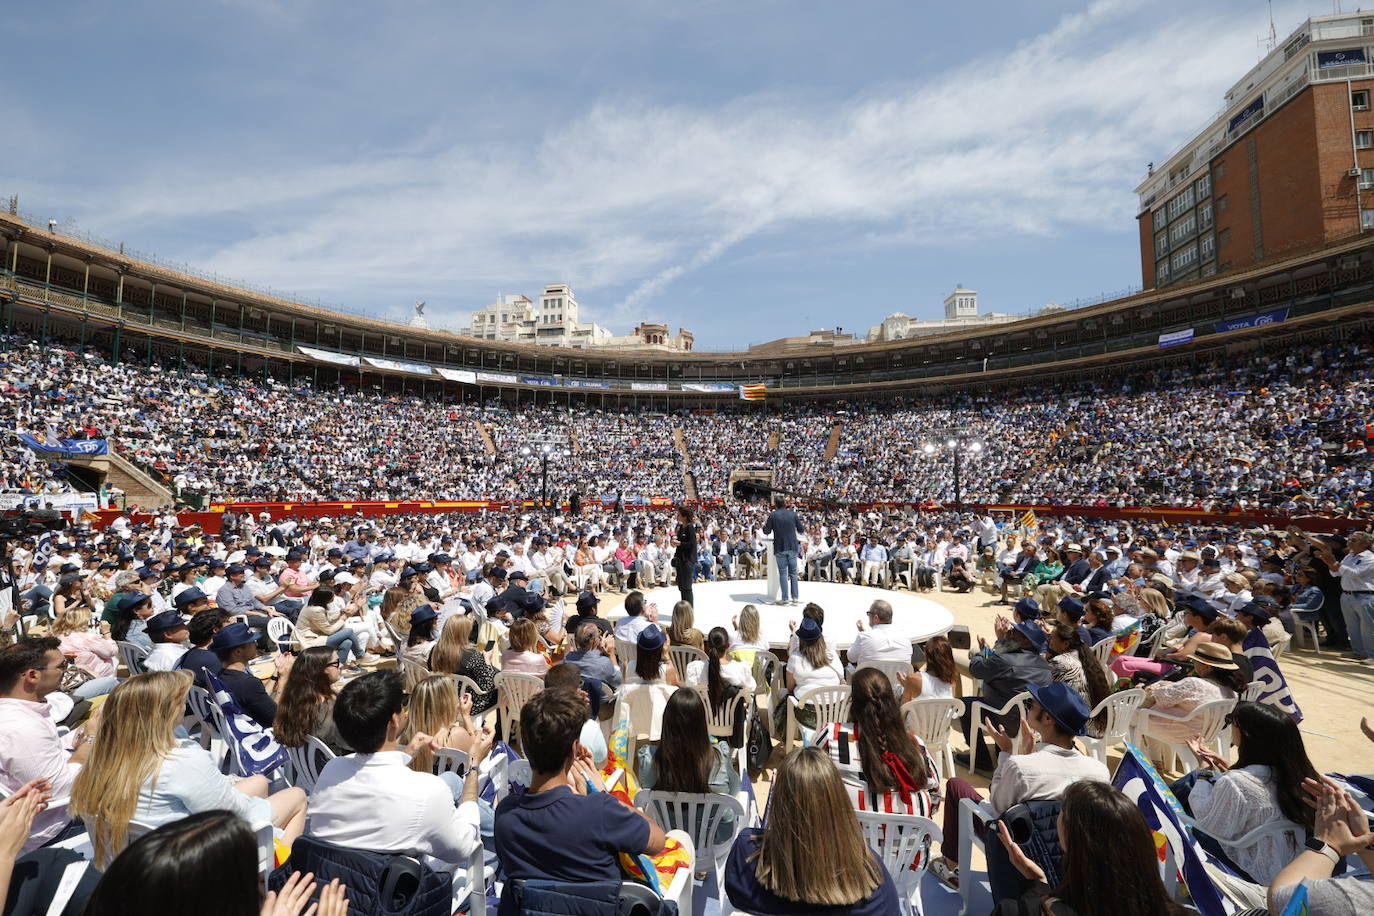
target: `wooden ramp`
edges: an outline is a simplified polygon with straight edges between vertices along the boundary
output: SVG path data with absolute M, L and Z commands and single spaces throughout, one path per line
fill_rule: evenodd
M 837 422 L 831 429 L 829 437 L 823 457 L 827 460 L 833 459 L 837 453 L 841 439 L 842 431 L 842 424 Z

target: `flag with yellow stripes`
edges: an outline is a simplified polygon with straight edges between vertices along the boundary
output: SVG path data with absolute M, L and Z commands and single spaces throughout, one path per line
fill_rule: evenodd
M 1021 527 L 1032 530 L 1038 527 L 1038 519 L 1032 510 L 1027 510 L 1021 517 L 1019 521 Z
M 766 399 L 766 386 L 762 383 L 755 384 L 743 384 L 738 386 L 740 399 L 752 401 L 761 401 Z

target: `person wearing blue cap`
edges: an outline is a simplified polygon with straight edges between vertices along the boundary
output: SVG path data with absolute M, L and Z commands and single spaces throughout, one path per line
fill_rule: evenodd
M 153 644 L 146 632 L 146 621 L 154 612 L 150 596 L 146 592 L 134 591 L 123 596 L 119 601 L 116 619 L 111 628 L 111 637 L 117 641 L 126 641 L 151 651 Z
M 988 727 L 1000 752 L 988 789 L 988 802 L 998 814 L 1026 801 L 1059 798 L 1070 785 L 1085 779 L 1109 784 L 1111 777 L 1106 764 L 1079 752 L 1074 740 L 1085 733 L 1091 712 L 1080 694 L 1066 683 L 1051 682 L 1042 684 L 1028 683 L 1022 688 L 1032 695 L 1027 704 L 1027 717 L 1010 724 L 990 723 Z M 982 793 L 961 777 L 947 780 L 943 803 L 944 815 L 942 850 L 958 849 L 960 800 L 967 798 L 983 801 Z M 943 855 L 931 862 L 931 871 L 944 883 L 958 884 L 957 862 Z M 1035 735 L 1042 740 L 1037 746 Z
M 1047 637 L 1037 623 L 1024 622 L 1011 626 L 1011 638 L 1015 640 L 1015 648 L 1007 652 L 994 652 L 984 638 L 979 636 L 980 651 L 970 656 L 970 676 L 982 682 L 981 699 L 984 706 L 999 710 L 1013 697 L 1022 692 L 1030 685 L 1042 686 L 1053 682 L 1052 671 L 1044 655 L 1048 648 Z M 991 761 L 985 744 L 972 728 L 972 698 L 964 698 L 965 710 L 960 720 L 974 756 L 963 755 L 964 765 L 974 769 L 991 770 Z M 1015 730 L 1021 716 L 1014 710 L 1005 716 L 988 716 L 989 720 L 1004 728 Z
M 257 655 L 258 633 L 246 624 L 234 622 L 224 626 L 214 634 L 209 647 L 218 657 L 222 666 L 218 676 L 221 683 L 248 716 L 264 728 L 271 727 L 275 719 L 277 707 L 276 699 L 284 685 L 294 659 L 291 655 L 283 654 L 276 657 L 276 673 L 272 681 L 271 695 L 261 680 L 246 668 Z
M 176 668 L 181 658 L 190 647 L 185 642 L 190 633 L 181 614 L 176 611 L 165 611 L 154 615 L 146 620 L 146 629 L 154 645 L 152 650 L 144 662 L 146 669 L 154 671 L 170 671 Z

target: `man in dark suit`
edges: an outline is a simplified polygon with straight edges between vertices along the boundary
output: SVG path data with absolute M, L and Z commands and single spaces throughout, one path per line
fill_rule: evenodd
M 1008 604 L 1008 589 L 1013 584 L 1020 584 L 1036 567 L 1039 561 L 1034 541 L 1027 540 L 1012 567 L 1001 574 L 1001 604 Z
M 773 553 L 777 567 L 781 591 L 780 604 L 800 604 L 798 589 L 798 557 L 800 549 L 798 535 L 805 533 L 802 522 L 785 497 L 781 498 L 766 520 L 762 530 L 764 534 L 773 536 Z

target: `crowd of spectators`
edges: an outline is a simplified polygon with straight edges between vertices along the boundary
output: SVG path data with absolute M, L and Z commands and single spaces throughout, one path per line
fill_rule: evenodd
M 108 438 L 119 453 L 161 474 L 178 493 L 201 493 L 216 501 L 283 501 L 426 498 L 539 499 L 547 453 L 547 489 L 554 499 L 683 499 L 689 477 L 700 500 L 725 498 L 731 471 L 747 464 L 771 468 L 778 485 L 843 501 L 1022 503 L 1101 506 L 1146 505 L 1279 510 L 1313 514 L 1344 513 L 1366 507 L 1371 486 L 1371 347 L 1363 341 L 1303 348 L 1047 387 L 1023 386 L 877 403 L 748 406 L 666 413 L 547 405 L 456 402 L 354 391 L 324 391 L 271 379 L 219 377 L 126 361 L 114 365 L 97 353 L 14 339 L 0 359 L 0 424 L 42 438 Z M 61 471 L 25 449 L 13 449 L 0 464 L 0 483 L 11 489 L 51 491 L 69 486 Z M 955 493 L 951 436 L 961 450 L 960 493 Z

